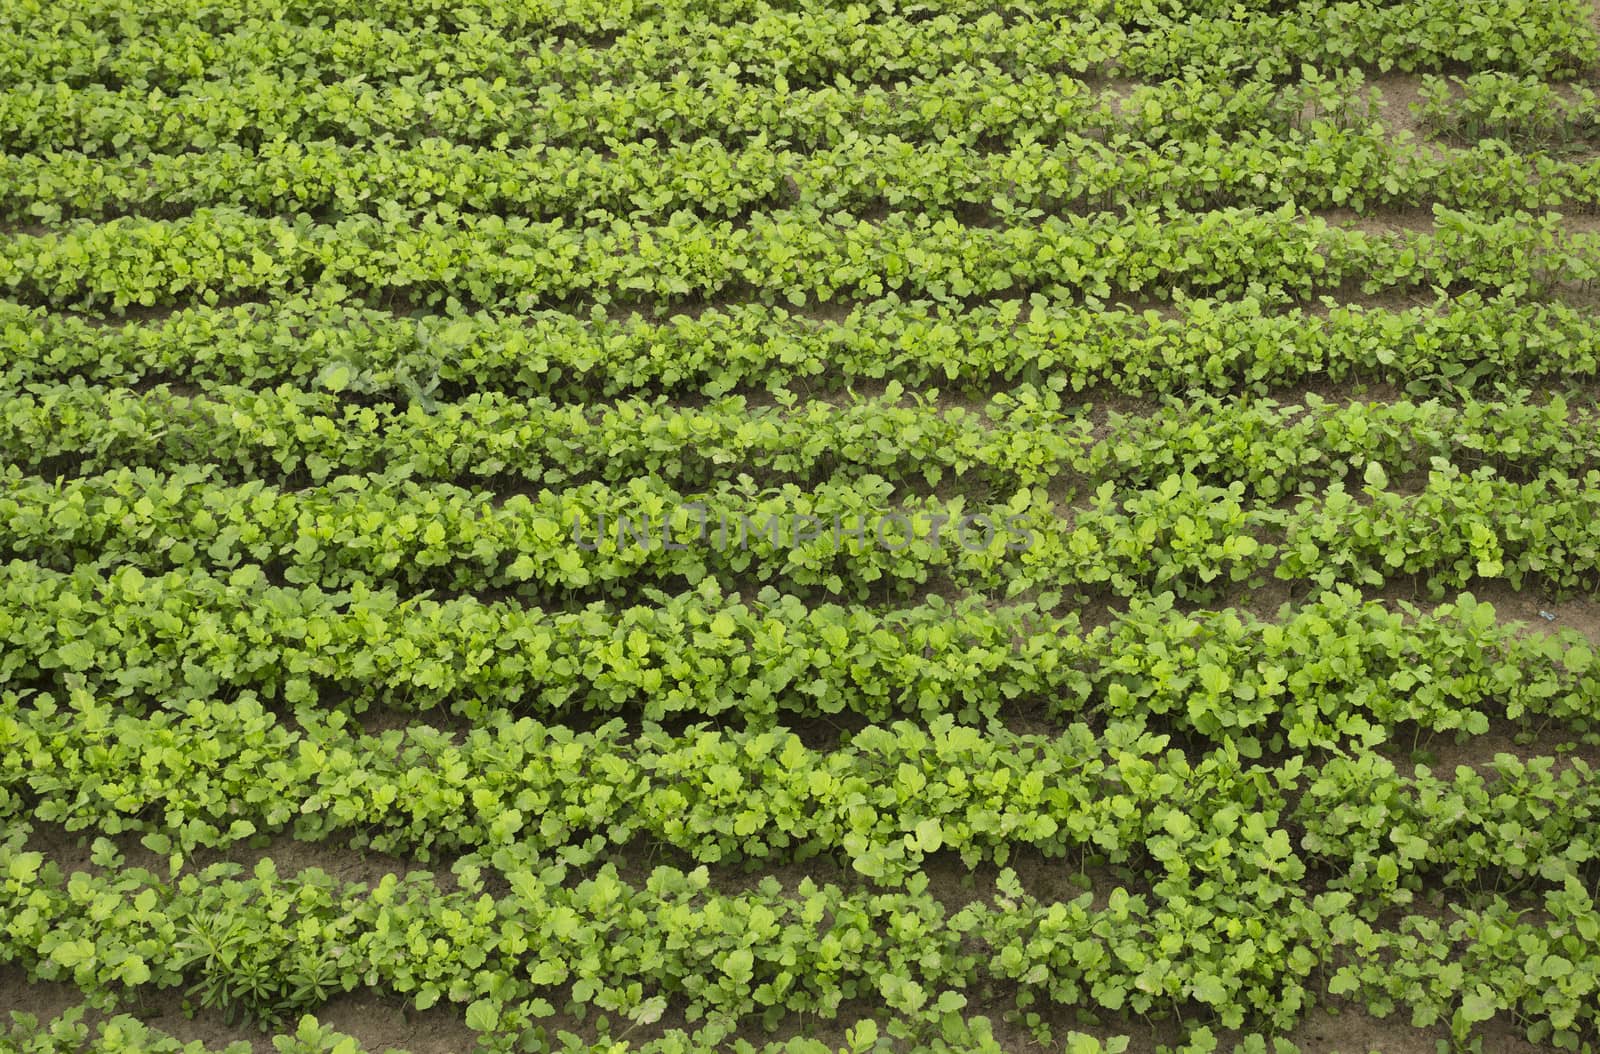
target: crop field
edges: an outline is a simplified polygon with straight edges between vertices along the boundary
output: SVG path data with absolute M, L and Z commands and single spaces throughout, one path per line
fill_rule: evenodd
M 1600 14 L 1589 0 L 5 0 L 0 5 L 0 1053 L 733 1054 L 1515 1054 L 1600 1051 Z

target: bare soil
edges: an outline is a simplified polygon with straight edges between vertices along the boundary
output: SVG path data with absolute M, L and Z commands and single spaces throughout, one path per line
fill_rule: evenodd
M 1371 83 L 1379 90 L 1382 100 L 1382 121 L 1390 133 L 1408 133 L 1420 142 L 1427 138 L 1426 132 L 1412 106 L 1421 103 L 1421 77 L 1413 74 L 1391 73 L 1372 78 Z

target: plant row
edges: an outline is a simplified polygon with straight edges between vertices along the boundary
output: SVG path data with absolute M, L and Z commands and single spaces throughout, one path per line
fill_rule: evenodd
M 747 19 L 709 26 L 700 12 L 680 11 L 635 23 L 596 47 L 565 40 L 531 43 L 482 24 L 453 32 L 433 26 L 398 26 L 367 17 L 312 26 L 257 21 L 221 37 L 192 25 L 111 48 L 107 33 L 84 33 L 42 40 L 0 60 L 0 83 L 118 84 L 178 93 L 202 79 L 234 80 L 266 68 L 329 81 L 361 78 L 378 84 L 469 76 L 529 85 L 698 77 L 734 69 L 757 84 L 781 79 L 802 87 L 934 76 L 959 65 L 991 65 L 1154 79 L 1203 69 L 1210 75 L 1271 78 L 1298 74 L 1303 66 L 1396 68 L 1407 72 L 1468 66 L 1534 77 L 1583 73 L 1600 61 L 1600 51 L 1581 17 L 1525 21 L 1527 14 L 1505 13 L 1501 18 L 1466 20 L 1464 0 L 1311 0 L 1285 10 L 1169 19 L 1135 29 L 1071 12 L 1040 18 L 999 13 L 867 16 L 866 9 L 757 10 Z M 1515 6 L 1554 8 L 1562 5 L 1535 2 Z
M 1194 391 L 1264 391 L 1316 381 L 1389 383 L 1431 395 L 1452 389 L 1483 390 L 1498 382 L 1533 387 L 1578 382 L 1600 373 L 1600 320 L 1570 306 L 1468 294 L 1402 309 L 1328 305 L 1328 311 L 1269 310 L 1254 296 L 1235 301 L 1178 299 L 1169 315 L 1118 306 L 1082 306 L 1036 297 L 961 307 L 890 299 L 861 305 L 839 320 L 816 320 L 775 307 L 734 305 L 658 319 L 630 315 L 582 317 L 554 311 L 519 315 L 483 312 L 409 318 L 344 302 L 289 297 L 274 304 L 184 308 L 158 319 L 113 325 L 0 302 L 0 373 L 11 386 L 75 379 L 137 387 L 166 379 L 205 389 L 231 384 L 321 388 L 409 405 L 485 391 L 579 403 L 641 392 L 689 393 L 715 397 L 747 387 L 835 391 L 882 379 L 973 394 L 1025 382 L 1060 392 L 1102 388 L 1134 397 Z
M 1547 893 L 1536 911 L 1494 895 L 1479 909 L 1453 909 L 1453 917 L 1427 913 L 1407 916 L 1394 928 L 1375 928 L 1362 919 L 1347 917 L 1329 926 L 1345 959 L 1326 984 L 1330 995 L 1356 999 L 1378 1014 L 1407 1012 L 1414 1027 L 1447 1026 L 1455 1046 L 1469 1048 L 1479 1025 L 1500 1016 L 1516 1021 L 1529 1041 L 1556 1049 L 1574 1050 L 1595 1042 L 1597 1023 L 1593 1010 L 1600 960 L 1600 917 L 1592 886 L 1569 877 L 1560 890 Z
M 947 477 L 1010 490 L 1058 482 L 1149 487 L 1182 470 L 1212 484 L 1245 483 L 1251 495 L 1269 501 L 1333 480 L 1360 479 L 1373 461 L 1399 477 L 1430 469 L 1437 460 L 1523 478 L 1553 468 L 1577 475 L 1600 465 L 1595 406 L 1572 408 L 1559 396 L 1536 402 L 1527 390 L 1497 401 L 1330 402 L 1308 392 L 1303 405 L 1209 397 L 1171 401 L 1146 412 L 1111 411 L 1096 425 L 1089 406 L 1064 407 L 1058 394 L 1023 385 L 976 408 L 941 405 L 935 392 L 910 398 L 892 381 L 884 395 L 839 404 L 784 395 L 768 406 L 734 395 L 689 408 L 658 397 L 579 404 L 484 393 L 449 402 L 357 405 L 339 391 L 219 386 L 189 397 L 162 385 L 141 389 L 39 384 L 0 400 L 0 457 L 35 472 L 57 470 L 62 476 L 144 466 L 170 473 L 194 464 L 216 466 L 227 481 L 326 482 L 331 476 L 391 472 L 416 481 L 555 486 L 591 481 L 619 484 L 646 475 L 682 488 L 704 488 L 739 472 L 812 483 L 879 475 L 899 486 L 937 485 Z
M 950 302 L 1034 291 L 1065 299 L 1142 293 L 1168 299 L 1175 293 L 1301 297 L 1359 282 L 1364 293 L 1449 288 L 1535 295 L 1587 285 L 1600 275 L 1600 233 L 1563 231 L 1557 216 L 1517 213 L 1491 221 L 1437 207 L 1432 230 L 1371 233 L 1284 208 L 1269 212 L 1236 209 L 1170 214 L 1151 208 L 1128 213 L 1046 218 L 1040 223 L 994 229 L 899 212 L 877 222 L 800 210 L 757 214 L 746 225 L 677 215 L 660 225 L 622 221 L 582 228 L 481 214 L 419 217 L 398 210 L 346 218 L 333 224 L 253 217 L 232 209 L 202 210 L 175 222 L 127 218 L 0 240 L 0 287 L 23 300 L 90 310 L 281 295 L 314 287 L 436 307 L 461 302 L 526 310 L 566 303 L 650 302 L 664 306 L 700 298 L 736 296 L 796 304 L 900 295 Z
M 1423 769 L 1406 776 L 1377 753 L 1332 759 L 1311 775 L 1293 817 L 1304 832 L 1299 845 L 1308 861 L 1331 863 L 1339 874 L 1329 885 L 1393 904 L 1435 888 L 1515 892 L 1541 882 L 1564 883 L 1570 875 L 1593 889 L 1600 880 L 1600 841 L 1595 834 L 1600 817 L 1600 776 L 1579 758 L 1563 765 L 1551 757 L 1523 758 L 1500 752 L 1484 771 L 1461 765 L 1452 773 L 1433 773 Z
M 1600 102 L 1594 90 L 1581 84 L 1553 85 L 1534 77 L 1522 77 L 1505 73 L 1483 72 L 1464 77 L 1445 78 L 1426 74 L 1422 81 L 1417 111 L 1422 123 L 1435 134 L 1461 143 L 1493 138 L 1521 146 L 1561 148 L 1580 147 L 1600 139 Z
M 667 144 L 712 137 L 732 145 L 779 140 L 806 147 L 829 147 L 866 135 L 959 141 L 971 145 L 1011 144 L 1098 133 L 1158 142 L 1265 128 L 1287 130 L 1316 115 L 1369 122 L 1377 109 L 1358 71 L 1324 78 L 1312 71 L 1288 87 L 1266 79 L 1235 84 L 1186 79 L 1135 87 L 1123 97 L 1108 96 L 1078 77 L 1039 70 L 1020 74 L 964 67 L 892 87 L 847 85 L 801 91 L 777 84 L 752 85 L 730 72 L 664 81 L 527 86 L 496 79 L 458 77 L 439 87 L 426 83 L 376 85 L 357 79 L 324 83 L 320 78 L 258 71 L 232 81 L 199 83 L 176 95 L 100 86 L 30 85 L 0 91 L 0 136 L 10 152 L 82 151 L 89 154 L 130 156 L 210 150 L 227 143 L 254 150 L 271 141 L 334 140 L 352 145 L 410 143 L 436 138 L 495 149 L 543 145 L 607 149 L 619 142 L 651 140 Z
M 547 721 L 634 713 L 649 721 L 723 716 L 763 727 L 778 718 L 845 714 L 877 722 L 903 717 L 977 722 L 1013 706 L 1071 720 L 1089 717 L 1164 722 L 1201 737 L 1235 739 L 1244 751 L 1382 742 L 1413 728 L 1425 734 L 1487 731 L 1489 717 L 1526 723 L 1537 716 L 1592 739 L 1600 716 L 1600 681 L 1590 643 L 1573 632 L 1535 633 L 1496 621 L 1494 608 L 1465 595 L 1428 613 L 1366 601 L 1351 591 L 1324 593 L 1272 621 L 1234 610 L 1182 614 L 1168 596 L 1134 601 L 1105 625 L 1085 630 L 1075 614 L 1056 615 L 1036 605 L 932 600 L 892 611 L 805 602 L 768 590 L 749 600 L 708 587 L 629 606 L 590 605 L 576 611 L 543 611 L 500 600 L 409 598 L 359 589 L 343 594 L 268 586 L 253 568 L 221 578 L 188 571 L 148 579 L 135 569 L 66 575 L 16 561 L 4 567 L 0 683 L 16 691 L 88 691 L 132 715 L 246 693 L 301 709 L 363 711 L 376 706 L 415 712 L 443 708 L 477 722 L 507 707 Z
M 1158 45 L 1115 25 L 1067 16 L 1010 20 L 991 13 L 976 27 L 951 14 L 920 20 L 894 14 L 868 20 L 863 10 L 762 11 L 747 21 L 712 26 L 686 12 L 632 25 L 602 46 L 585 46 L 568 41 L 528 42 L 480 25 L 453 32 L 426 25 L 396 27 L 364 17 L 313 26 L 284 22 L 254 23 L 221 37 L 190 26 L 111 51 L 100 34 L 58 39 L 10 59 L 10 69 L 0 68 L 0 80 L 22 87 L 38 82 L 90 86 L 140 86 L 178 95 L 210 81 L 233 81 L 263 69 L 329 81 L 359 79 L 378 84 L 419 81 L 442 85 L 455 76 L 508 81 L 526 88 L 587 81 L 625 84 L 684 75 L 697 78 L 734 69 L 757 84 L 782 78 L 797 89 L 844 83 L 890 82 L 912 76 L 932 77 L 962 64 L 1015 66 L 1016 56 L 1038 48 L 1028 67 L 1081 73 L 1119 61 L 1160 74 Z
M 1009 19 L 994 11 L 975 20 L 948 13 L 929 18 L 890 14 L 870 18 L 861 10 L 761 10 L 748 20 L 708 26 L 694 11 L 675 12 L 630 26 L 601 46 L 586 46 L 559 39 L 537 45 L 481 24 L 453 32 L 430 26 L 394 26 L 364 17 L 311 26 L 286 22 L 252 23 L 221 37 L 193 25 L 110 49 L 105 32 L 57 38 L 0 60 L 0 81 L 24 87 L 34 82 L 142 86 L 177 95 L 205 80 L 234 80 L 264 68 L 329 81 L 359 78 L 376 83 L 468 76 L 534 86 L 589 81 L 623 83 L 685 75 L 697 78 L 733 69 L 757 83 L 781 79 L 797 88 L 892 81 L 912 76 L 931 77 L 963 64 L 1015 66 L 1018 55 L 1029 56 L 1025 67 L 1066 72 L 1114 69 L 1131 75 L 1158 76 L 1181 72 L 1182 62 L 1203 64 L 1212 48 L 1238 44 L 1282 27 L 1281 16 L 1263 15 L 1244 23 L 1176 23 L 1182 38 L 1167 41 L 1171 29 L 1136 31 L 1074 15 Z M 1271 50 L 1262 49 L 1263 76 L 1298 70 L 1301 63 L 1324 64 L 1327 38 L 1304 38 L 1270 37 Z M 1414 49 L 1409 60 L 1426 63 L 1413 42 L 1391 38 L 1391 29 L 1380 42 Z M 1339 5 L 1378 13 L 1368 1 Z M 1393 11 L 1377 16 L 1393 25 Z
M 647 477 L 506 495 L 385 476 L 342 476 L 293 492 L 262 483 L 226 484 L 204 465 L 165 473 L 130 468 L 63 481 L 24 476 L 15 468 L 0 478 L 0 548 L 59 569 L 128 563 L 150 570 L 266 564 L 289 581 L 337 588 L 362 583 L 461 591 L 507 589 L 524 596 L 620 595 L 647 583 L 755 581 L 827 596 L 909 596 L 937 579 L 965 588 L 1019 593 L 1072 586 L 1105 589 L 1120 597 L 1169 590 L 1197 602 L 1216 598 L 1229 584 L 1266 576 L 1328 588 L 1342 581 L 1371 587 L 1406 578 L 1436 596 L 1481 580 L 1536 581 L 1557 593 L 1594 586 L 1600 573 L 1600 471 L 1577 476 L 1551 469 L 1524 483 L 1440 464 L 1414 494 L 1391 491 L 1383 465 L 1371 462 L 1354 494 L 1338 481 L 1287 508 L 1250 502 L 1240 481 L 1221 487 L 1173 474 L 1148 489 L 1103 484 L 1067 517 L 1044 487 L 1019 489 L 1003 500 L 969 506 L 963 498 L 903 497 L 882 477 L 767 488 L 746 477 L 687 492 Z
M 1127 865 L 1148 862 L 1146 843 L 1180 822 L 1208 825 L 1219 810 L 1233 818 L 1243 800 L 1275 822 L 1285 806 L 1274 772 L 1244 768 L 1225 752 L 1191 763 L 1179 752 L 1163 753 L 1166 738 L 1116 726 L 1099 736 L 1081 724 L 1050 737 L 956 727 L 947 716 L 924 725 L 870 726 L 837 750 L 810 750 L 791 732 L 651 731 L 627 738 L 619 721 L 588 734 L 498 714 L 458 737 L 422 725 L 379 736 L 354 734 L 340 721 L 305 721 L 293 732 L 247 697 L 229 703 L 196 701 L 181 710 L 136 717 L 80 692 L 64 706 L 0 703 L 0 739 L 6 747 L 0 793 L 10 792 L 7 814 L 110 835 L 136 831 L 159 854 L 219 848 L 290 829 L 301 840 L 337 838 L 363 848 L 428 858 L 467 851 L 488 855 L 506 846 L 580 867 L 599 863 L 636 840 L 646 849 L 670 848 L 696 863 L 790 861 L 820 855 L 842 857 L 858 874 L 900 886 L 942 849 L 960 854 L 966 866 L 1006 862 L 1015 849 Z
M 1600 779 L 1580 760 L 1557 772 L 1555 759 L 1498 757 L 1492 779 L 1463 766 L 1454 776 L 1402 776 L 1377 754 L 1330 758 L 1319 768 L 1247 766 L 1230 745 L 1191 760 L 1136 722 L 1096 733 L 1078 723 L 1051 737 L 953 725 L 948 715 L 923 724 L 872 725 L 833 750 L 811 750 L 792 732 L 688 731 L 627 736 L 620 721 L 587 733 L 496 713 L 460 736 L 421 725 L 375 736 L 354 732 L 337 713 L 325 721 L 302 709 L 294 731 L 246 695 L 227 703 L 199 700 L 141 717 L 78 690 L 65 702 L 0 700 L 0 813 L 106 835 L 137 833 L 159 854 L 221 848 L 279 833 L 430 859 L 441 853 L 491 854 L 505 845 L 583 868 L 636 843 L 650 851 L 666 846 L 696 863 L 776 863 L 835 856 L 872 881 L 900 886 L 942 851 L 958 853 L 965 867 L 1007 863 L 1014 851 L 1029 849 L 1068 866 L 1128 867 L 1146 874 L 1189 869 L 1197 830 L 1235 831 L 1244 805 L 1263 827 L 1304 831 L 1295 849 L 1333 875 L 1328 884 L 1382 904 L 1404 904 L 1421 889 L 1512 888 L 1596 877 L 1600 848 L 1591 833 L 1600 809 Z M 1183 854 L 1172 854 L 1167 840 L 1183 833 Z
M 0 1027 L 0 1048 L 14 1054 L 81 1054 L 88 1050 L 103 1054 L 249 1054 L 256 1049 L 249 1041 L 238 1040 L 220 1047 L 200 1041 L 185 1042 L 126 1013 L 105 1017 L 95 1014 L 91 1003 L 69 1008 L 42 1020 L 33 1013 L 15 1012 Z M 272 1050 L 280 1054 L 365 1054 L 366 1050 L 354 1039 L 321 1024 L 309 1014 L 298 1022 L 293 1032 L 272 1036 Z
M 220 36 L 270 20 L 315 27 L 350 19 L 370 18 L 392 26 L 431 26 L 456 35 L 484 28 L 531 43 L 567 37 L 605 38 L 625 32 L 638 24 L 694 17 L 707 24 L 727 24 L 752 19 L 772 11 L 825 12 L 835 9 L 816 0 L 627 0 L 617 3 L 575 0 L 510 3 L 505 0 L 441 0 L 357 2 L 353 0 L 303 0 L 287 11 L 262 0 L 219 0 L 198 11 L 187 0 L 77 0 L 69 13 L 38 0 L 21 0 L 0 14 L 0 25 L 15 31 L 92 39 L 106 46 L 124 46 L 147 35 L 197 30 Z M 1236 8 L 1267 12 L 1279 6 L 1279 0 L 995 0 L 915 0 L 866 10 L 870 19 L 901 13 L 919 19 L 946 14 L 976 17 L 995 10 L 1011 18 L 1039 18 L 1067 14 L 1137 25 L 1158 24 L 1165 19 L 1225 16 Z M 1558 3 L 1548 9 L 1558 13 L 1564 9 Z M 140 18 L 136 33 L 132 15 Z
M 597 212 L 634 219 L 663 219 L 678 212 L 737 219 L 751 211 L 795 207 L 858 212 L 916 204 L 927 215 L 981 207 L 1004 217 L 1157 204 L 1170 209 L 1295 205 L 1307 209 L 1424 207 L 1437 203 L 1484 212 L 1554 208 L 1594 209 L 1600 202 L 1600 162 L 1518 155 L 1493 142 L 1431 153 L 1392 138 L 1381 126 L 1357 130 L 1320 119 L 1291 134 L 1268 132 L 1150 145 L 1068 136 L 1058 143 L 1027 143 L 990 155 L 953 141 L 929 144 L 865 137 L 809 154 L 762 144 L 730 149 L 710 139 L 665 148 L 628 143 L 609 150 L 534 147 L 501 151 L 426 140 L 410 147 L 376 150 L 321 143 L 271 142 L 252 152 L 222 145 L 204 152 L 134 158 L 55 153 L 0 156 L 0 178 L 12 188 L 0 215 L 57 222 L 64 217 L 101 219 L 128 213 L 175 215 L 206 206 L 229 205 L 264 213 L 359 214 L 398 204 L 432 210 L 511 211 L 530 219 L 593 217 Z
M 0 1046 L 17 1054 L 80 1054 L 89 1049 L 101 1054 L 251 1054 L 255 1047 L 241 1040 L 219 1047 L 199 1041 L 184 1042 L 130 1014 L 97 1015 L 91 1003 L 69 1008 L 45 1021 L 30 1013 L 13 1013 L 11 1023 L 0 1027 Z M 736 1054 L 902 1054 L 907 1048 L 901 1036 L 880 1033 L 876 1020 L 867 1017 L 845 1031 L 844 1045 L 800 1036 L 757 1044 L 735 1038 L 721 1048 Z M 963 1019 L 953 1014 L 941 1023 L 938 1033 L 922 1039 L 909 1049 L 919 1054 L 1004 1054 L 986 1017 Z M 302 1015 L 293 1030 L 271 1036 L 272 1050 L 280 1054 L 366 1054 L 367 1049 L 356 1039 L 319 1022 L 314 1015 Z M 668 1029 L 649 1039 L 630 1037 L 623 1048 L 629 1054 L 707 1054 L 712 1048 L 680 1029 Z M 554 1054 L 619 1054 L 619 1044 L 607 1041 L 594 1042 L 564 1030 L 551 1035 L 547 1031 L 536 1043 Z M 1074 1031 L 1066 1034 L 1066 1054 L 1120 1054 L 1128 1048 L 1126 1036 L 1104 1040 Z M 1265 1048 L 1240 1047 L 1237 1054 L 1264 1054 Z M 408 1054 L 404 1051 L 385 1048 L 387 1054 Z M 1289 1049 L 1279 1045 L 1279 1054 Z
M 1393 929 L 1375 929 L 1352 913 L 1349 894 L 1307 896 L 1289 879 L 1246 882 L 1237 901 L 1207 895 L 1216 884 L 1166 879 L 1147 896 L 1114 889 L 1105 907 L 1092 907 L 1092 894 L 1046 906 L 1022 891 L 1013 874 L 1003 874 L 995 897 L 948 913 L 919 880 L 904 892 L 867 894 L 802 881 L 790 892 L 771 882 L 750 893 L 712 893 L 705 873 L 657 868 L 643 888 L 628 885 L 609 867 L 575 883 L 560 866 L 510 871 L 508 893 L 490 896 L 470 867 L 457 870 L 461 888 L 447 890 L 428 874 L 389 875 L 374 885 L 340 884 L 316 868 L 285 877 L 266 859 L 249 874 L 229 863 L 163 880 L 143 869 L 125 867 L 108 843 L 95 854 L 113 872 L 64 874 L 40 854 L 23 850 L 21 831 L 0 847 L 0 899 L 7 919 L 0 945 L 32 978 L 69 980 L 103 1002 L 125 990 L 185 987 L 193 1001 L 274 1023 L 360 985 L 401 994 L 419 1006 L 455 1003 L 489 1049 L 506 1049 L 556 1012 L 615 1014 L 620 1022 L 658 1019 L 666 1006 L 677 1004 L 708 1046 L 729 1035 L 741 1019 L 776 1025 L 795 1014 L 837 1019 L 846 1000 L 870 997 L 896 1017 L 933 1031 L 968 1004 L 966 994 L 1010 989 L 1017 1005 L 1178 1016 L 1195 1039 L 1203 1023 L 1286 1031 L 1329 989 L 1383 1009 L 1421 985 L 1413 1013 L 1420 1024 L 1446 1017 L 1460 1042 L 1499 1012 L 1517 1016 L 1533 1036 L 1570 1046 L 1595 1032 L 1600 907 L 1575 880 L 1544 898 L 1550 924 L 1522 920 L 1499 898 L 1446 924 L 1425 916 L 1403 916 Z M 1274 857 L 1271 837 L 1253 850 L 1223 845 L 1220 851 Z M 1336 955 L 1344 961 L 1326 982 L 1322 972 Z

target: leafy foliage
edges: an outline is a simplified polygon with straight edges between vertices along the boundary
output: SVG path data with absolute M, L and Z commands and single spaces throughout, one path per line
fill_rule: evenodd
M 0 786 L 0 965 L 14 978 L 72 986 L 84 1006 L 0 1025 L 0 1051 L 204 1053 L 146 1022 L 155 995 L 270 1033 L 279 1054 L 362 1054 L 314 1015 L 358 988 L 453 1018 L 483 1054 L 1003 1054 L 1029 1042 L 1068 1054 L 1121 1054 L 1157 1034 L 1162 1054 L 1287 1054 L 1314 1007 L 1346 1001 L 1380 1018 L 1399 1010 L 1461 1054 L 1512 1028 L 1551 1050 L 1589 1051 L 1600 1039 L 1598 643 L 1559 622 L 1557 600 L 1600 590 L 1598 231 L 1600 201 L 1593 10 L 1580 0 L 354 0 L 12 0 L 0 9 Z M 392 853 L 352 881 L 348 853 Z

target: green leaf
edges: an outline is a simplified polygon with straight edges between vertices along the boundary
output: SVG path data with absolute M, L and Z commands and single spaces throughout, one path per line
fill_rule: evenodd
M 318 378 L 318 385 L 326 390 L 337 393 L 345 391 L 349 387 L 351 376 L 350 368 L 346 364 L 336 363 L 329 365 L 322 370 Z
M 1494 1017 L 1498 1010 L 1493 994 L 1486 986 L 1479 985 L 1474 992 L 1466 995 L 1463 999 L 1460 1012 L 1464 1020 L 1470 1023 L 1481 1023 Z
M 1220 1006 L 1227 997 L 1226 990 L 1220 978 L 1213 976 L 1198 976 L 1193 983 L 1194 996 L 1199 1000 L 1213 1006 Z
M 94 662 L 97 653 L 93 643 L 83 639 L 78 639 L 58 646 L 56 653 L 59 660 L 69 670 L 81 671 L 89 669 Z
M 752 951 L 746 948 L 740 948 L 729 952 L 724 961 L 724 971 L 733 979 L 741 984 L 749 982 L 753 975 L 754 957 Z
M 58 944 L 49 955 L 53 961 L 62 966 L 71 969 L 94 958 L 96 950 L 94 944 L 87 939 L 82 938 Z
M 141 985 L 149 981 L 152 975 L 150 968 L 142 958 L 132 957 L 123 963 L 120 972 L 121 983 L 131 986 Z
M 479 1032 L 490 1032 L 499 1027 L 500 1013 L 499 1005 L 492 1000 L 480 999 L 469 1005 L 466 1012 L 466 1023 L 469 1029 Z
M 17 853 L 7 862 L 7 875 L 10 880 L 19 883 L 27 883 L 32 882 L 43 862 L 43 854 L 35 851 Z
M 647 1025 L 652 1024 L 659 1020 L 663 1015 L 667 1006 L 666 998 L 658 995 L 647 1000 L 635 1007 L 630 1016 L 634 1023 L 638 1025 Z
M 847 1031 L 846 1038 L 851 1050 L 857 1054 L 864 1054 L 874 1048 L 879 1038 L 877 1023 L 868 1017 L 859 1021 L 854 1028 Z

